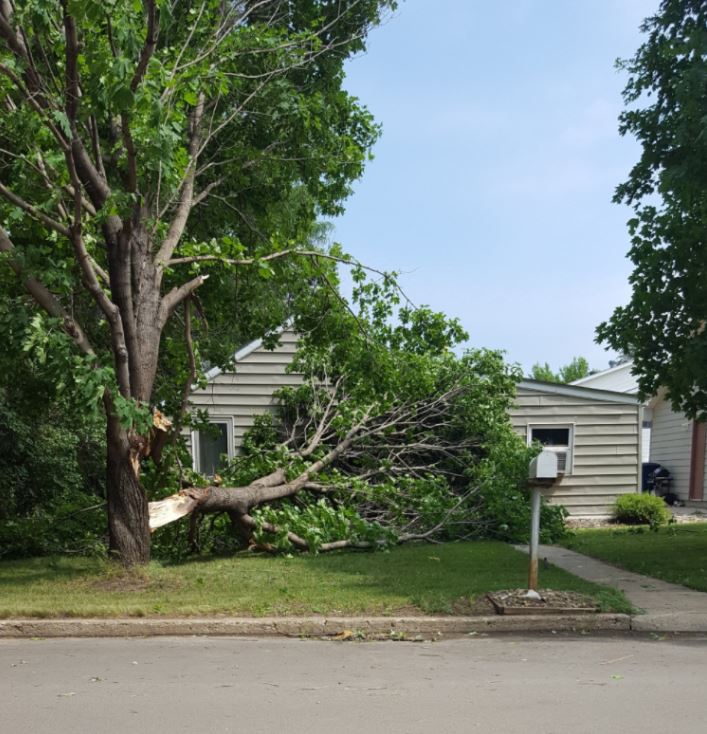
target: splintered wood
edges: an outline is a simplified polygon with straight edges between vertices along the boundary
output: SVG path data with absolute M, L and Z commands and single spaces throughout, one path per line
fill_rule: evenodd
M 197 500 L 185 493 L 180 493 L 170 496 L 162 500 L 149 503 L 149 526 L 151 531 L 170 523 L 192 512 L 197 504 Z

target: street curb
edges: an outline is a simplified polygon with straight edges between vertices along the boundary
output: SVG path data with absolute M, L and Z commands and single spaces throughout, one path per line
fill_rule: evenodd
M 551 615 L 459 617 L 344 617 L 212 618 L 134 618 L 112 619 L 14 619 L 0 620 L 0 638 L 115 637 L 192 636 L 242 636 L 333 637 L 349 630 L 357 638 L 382 637 L 395 639 L 430 638 L 478 633 L 512 633 L 535 632 L 630 631 L 632 618 L 624 614 L 584 614 L 580 615 Z
M 631 630 L 637 632 L 653 633 L 657 632 L 670 633 L 698 633 L 703 634 L 707 633 L 707 616 L 703 613 L 692 614 L 688 612 L 656 613 L 652 611 L 645 614 L 631 616 Z

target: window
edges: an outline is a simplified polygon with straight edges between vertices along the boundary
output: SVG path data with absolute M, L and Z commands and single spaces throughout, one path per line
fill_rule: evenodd
M 574 426 L 570 424 L 559 425 L 549 424 L 542 425 L 528 425 L 528 445 L 536 441 L 542 444 L 545 448 L 555 452 L 558 459 L 558 473 L 571 473 L 572 462 Z
M 232 457 L 232 422 L 227 419 L 220 420 L 216 419 L 209 422 L 209 427 L 192 432 L 192 439 L 194 450 L 195 470 L 208 476 L 214 476 L 223 465 L 223 457 Z

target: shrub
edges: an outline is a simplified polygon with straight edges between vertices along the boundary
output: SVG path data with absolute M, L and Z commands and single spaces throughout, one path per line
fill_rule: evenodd
M 619 497 L 614 504 L 613 512 L 616 522 L 634 525 L 648 525 L 656 527 L 667 523 L 671 516 L 662 498 L 652 495 L 635 493 L 637 494 L 626 494 Z
M 531 498 L 527 480 L 529 462 L 538 452 L 538 446 L 527 447 L 524 441 L 506 424 L 498 427 L 488 448 L 488 456 L 474 469 L 472 477 L 479 486 L 479 517 L 481 525 L 480 535 L 508 542 L 528 543 L 529 539 L 531 518 Z M 544 500 L 541 506 L 540 539 L 542 543 L 555 543 L 566 534 L 565 519 L 568 513 L 564 506 L 547 504 Z

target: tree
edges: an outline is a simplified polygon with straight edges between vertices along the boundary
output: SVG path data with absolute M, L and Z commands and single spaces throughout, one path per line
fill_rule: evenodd
M 628 305 L 617 308 L 609 320 L 598 327 L 598 339 L 632 356 L 641 394 L 646 398 L 665 386 L 675 409 L 703 419 L 707 414 L 707 281 L 705 277 L 707 270 L 707 138 L 704 133 L 707 111 L 707 6 L 700 0 L 663 0 L 657 13 L 643 22 L 642 31 L 648 36 L 632 58 L 619 64 L 630 74 L 624 93 L 627 108 L 620 117 L 620 133 L 635 135 L 643 150 L 627 181 L 617 188 L 614 201 L 631 205 L 635 214 L 628 224 L 632 243 L 628 254 L 635 266 L 630 278 L 633 293 Z
M 564 366 L 560 367 L 556 374 L 547 362 L 542 365 L 538 363 L 534 364 L 531 371 L 531 378 L 540 381 L 566 384 L 588 376 L 591 372 L 587 359 L 581 356 L 574 357 L 570 363 Z
M 107 421 L 107 490 L 110 548 L 126 565 L 149 560 L 148 501 L 140 480 L 141 465 L 150 457 L 158 459 L 168 425 L 155 408 L 155 389 L 162 347 L 173 352 L 175 335 L 181 332 L 188 365 L 196 364 L 191 328 L 208 277 L 233 282 L 242 268 L 254 268 L 265 282 L 281 275 L 307 284 L 325 269 L 320 250 L 306 248 L 320 214 L 337 215 L 353 181 L 358 177 L 378 132 L 368 112 L 342 89 L 344 60 L 365 48 L 366 34 L 395 0 L 262 0 L 181 2 L 120 0 L 0 0 L 0 255 L 45 315 L 36 325 L 34 343 L 42 349 L 60 333 L 73 348 L 65 351 L 63 381 L 82 385 L 89 405 L 101 402 Z
M 220 472 L 223 486 L 195 486 L 151 505 L 153 527 L 159 527 L 192 512 L 192 535 L 203 514 L 227 514 L 243 542 L 271 549 L 324 551 L 349 547 L 369 547 L 412 540 L 462 538 L 487 532 L 501 507 L 493 490 L 499 487 L 514 500 L 519 515 L 531 451 L 511 428 L 508 410 L 514 399 L 518 370 L 505 364 L 499 352 L 473 349 L 458 359 L 451 348 L 467 337 L 457 322 L 424 308 L 401 307 L 396 317 L 397 297 L 393 281 L 365 282 L 361 269 L 354 271 L 356 285 L 352 305 L 343 304 L 333 288 L 319 287 L 296 312 L 295 329 L 302 336 L 292 368 L 305 378 L 301 387 L 281 390 L 281 426 L 261 421 L 245 443 L 245 453 Z M 484 503 L 493 498 L 493 511 L 484 514 Z

